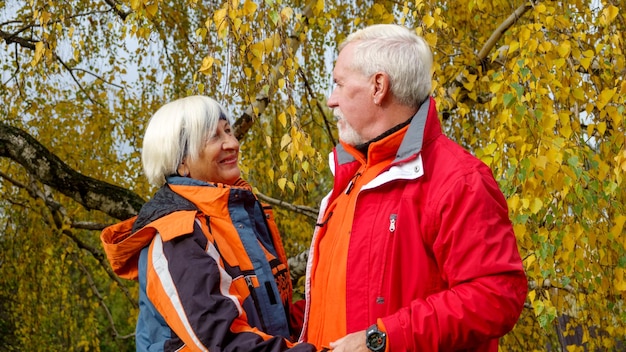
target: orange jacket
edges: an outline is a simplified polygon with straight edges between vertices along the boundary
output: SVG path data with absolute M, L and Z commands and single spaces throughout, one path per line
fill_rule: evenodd
M 104 229 L 101 238 L 108 258 L 114 271 L 123 278 L 138 279 L 140 284 L 140 311 L 137 325 L 136 340 L 138 350 L 187 351 L 229 350 L 239 348 L 262 351 L 315 351 L 315 347 L 309 344 L 295 344 L 290 342 L 290 337 L 299 332 L 290 328 L 289 317 L 292 295 L 292 288 L 285 253 L 270 209 L 262 207 L 247 185 L 243 187 L 204 184 L 190 179 L 172 177 L 142 209 L 139 216 Z

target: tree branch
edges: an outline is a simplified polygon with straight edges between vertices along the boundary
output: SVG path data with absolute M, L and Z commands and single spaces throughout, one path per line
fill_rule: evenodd
M 145 201 L 140 197 L 127 189 L 104 182 L 81 174 L 72 169 L 42 145 L 34 138 L 22 130 L 0 122 L 0 157 L 10 158 L 21 165 L 40 182 L 53 188 L 76 201 L 89 210 L 99 210 L 117 219 L 123 220 L 136 215 Z
M 533 3 L 529 2 L 520 6 L 503 22 L 496 29 L 481 49 L 478 54 L 478 60 L 482 63 L 486 58 L 488 54 L 508 29 L 514 24 L 529 10 L 533 7 Z
M 134 332 L 126 335 L 122 335 L 118 332 L 112 315 L 105 302 L 103 297 L 100 293 L 90 273 L 77 256 L 74 257 L 76 261 L 88 280 L 89 285 L 91 289 L 104 311 L 110 326 L 112 333 L 115 338 L 126 339 L 131 338 L 135 336 Z
M 25 48 L 32 49 L 30 50 L 35 50 L 35 43 L 32 41 L 19 37 L 15 34 L 11 34 L 0 30 L 0 38 L 1 38 L 8 44 L 15 43 Z
M 317 215 L 319 210 L 311 207 L 299 205 L 294 205 L 290 203 L 277 199 L 270 197 L 261 193 L 256 193 L 257 197 L 261 200 L 269 204 L 277 206 L 294 212 L 300 214 L 304 215 L 315 220 L 317 219 Z
M 123 21 L 125 21 L 128 16 L 129 16 L 130 12 L 125 12 L 120 9 L 122 5 L 114 0 L 104 0 L 117 15 Z
M 331 127 L 327 117 L 325 113 L 325 110 L 321 104 L 320 101 L 315 95 L 310 85 L 306 76 L 301 68 L 299 68 L 298 71 L 304 82 L 308 96 L 316 101 L 316 105 L 318 109 L 324 120 L 324 125 L 326 129 L 327 134 L 333 145 L 337 145 L 337 142 L 333 136 Z
M 477 55 L 478 60 L 477 65 L 483 67 L 483 72 L 485 72 L 488 65 L 487 61 L 487 56 L 508 29 L 512 26 L 530 9 L 531 9 L 538 0 L 532 0 L 520 6 L 506 19 L 499 25 L 481 49 Z M 458 76 L 453 79 L 446 87 L 447 100 L 451 101 L 450 110 L 454 110 L 459 102 L 467 101 L 469 91 L 465 88 L 464 83 L 467 79 L 462 71 Z M 486 103 L 492 98 L 487 95 L 478 100 L 479 103 Z M 469 67 L 468 71 L 473 72 L 477 71 L 476 67 Z M 441 111 L 444 117 L 449 116 L 449 111 Z M 450 98 L 456 94 L 456 99 Z
M 136 299 L 132 297 L 129 291 L 123 284 L 120 278 L 112 271 L 103 253 L 94 247 L 90 246 L 80 239 L 69 229 L 64 229 L 63 223 L 70 223 L 63 206 L 53 199 L 52 195 L 39 189 L 35 182 L 31 182 L 30 185 L 26 185 L 13 179 L 0 171 L 0 177 L 4 178 L 15 186 L 25 190 L 34 199 L 39 199 L 43 200 L 52 216 L 52 221 L 45 219 L 51 227 L 61 230 L 62 234 L 68 237 L 76 244 L 78 248 L 83 249 L 90 253 L 99 264 L 105 271 L 110 278 L 117 283 L 131 304 L 137 307 Z

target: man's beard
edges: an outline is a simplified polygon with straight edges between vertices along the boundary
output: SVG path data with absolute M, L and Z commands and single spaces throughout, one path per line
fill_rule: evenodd
M 349 123 L 348 121 L 343 118 L 343 115 L 340 110 L 336 109 L 335 108 L 334 115 L 337 120 L 337 126 L 339 133 L 339 137 L 341 141 L 350 145 L 355 146 L 366 142 L 354 129 Z

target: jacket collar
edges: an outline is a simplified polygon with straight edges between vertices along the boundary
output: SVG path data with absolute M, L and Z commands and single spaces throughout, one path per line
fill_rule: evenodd
M 424 145 L 441 133 L 441 126 L 438 120 L 435 101 L 431 96 L 420 107 L 414 116 L 403 139 L 397 152 L 396 157 L 393 163 L 399 162 L 417 154 L 421 151 Z M 335 155 L 338 165 L 350 163 L 356 160 L 354 156 L 340 143 L 335 148 Z

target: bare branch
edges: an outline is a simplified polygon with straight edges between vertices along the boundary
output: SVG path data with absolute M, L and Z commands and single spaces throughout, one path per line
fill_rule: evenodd
M 267 203 L 273 205 L 283 208 L 296 213 L 304 215 L 315 220 L 317 219 L 317 215 L 319 210 L 311 207 L 299 205 L 295 205 L 278 199 L 272 198 L 268 196 L 261 193 L 257 193 L 258 198 Z
M 135 332 L 125 335 L 120 335 L 115 326 L 115 322 L 111 313 L 107 306 L 94 281 L 90 273 L 77 256 L 74 257 L 76 261 L 85 275 L 88 281 L 90 287 L 96 298 L 103 309 L 108 320 L 112 331 L 115 338 L 126 339 L 131 338 L 135 336 Z
M 35 42 L 31 40 L 29 40 L 19 37 L 15 34 L 11 34 L 0 30 L 0 38 L 1 38 L 8 44 L 15 43 L 25 48 L 32 49 L 30 50 L 35 50 Z
M 92 104 L 97 105 L 103 107 L 105 106 L 101 103 L 93 100 L 89 93 L 85 90 L 81 83 L 78 79 L 74 74 L 73 70 L 55 53 L 54 54 L 54 55 L 58 62 L 67 70 L 70 75 L 72 79 L 83 93 L 84 93 L 86 97 Z
M 333 145 L 337 145 L 337 142 L 333 136 L 331 127 L 327 117 L 325 113 L 325 109 L 322 106 L 319 99 L 315 95 L 310 85 L 306 76 L 301 68 L 299 68 L 298 71 L 304 82 L 306 87 L 307 93 L 310 97 L 316 101 L 316 105 L 319 111 L 323 117 L 326 130 L 327 134 Z

